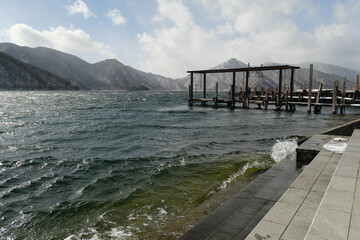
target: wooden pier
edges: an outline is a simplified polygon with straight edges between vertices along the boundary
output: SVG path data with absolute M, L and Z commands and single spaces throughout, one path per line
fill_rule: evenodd
M 258 109 L 262 108 L 267 109 L 270 104 L 277 110 L 295 111 L 297 106 L 307 106 L 307 111 L 310 115 L 312 108 L 314 113 L 320 113 L 323 107 L 332 107 L 332 113 L 337 114 L 339 109 L 341 114 L 345 114 L 345 107 L 360 107 L 359 80 L 359 76 L 357 76 L 356 83 L 356 87 L 354 91 L 346 91 L 346 78 L 340 91 L 338 80 L 334 82 L 333 89 L 323 89 L 321 82 L 317 90 L 312 88 L 313 72 L 313 66 L 311 63 L 309 74 L 308 88 L 304 89 L 294 90 L 294 82 L 295 70 L 301 67 L 288 65 L 268 66 L 225 69 L 193 70 L 188 72 L 190 75 L 189 95 L 188 103 L 190 107 L 199 102 L 202 107 L 212 103 L 213 107 L 226 106 L 234 109 L 238 103 L 244 108 L 250 108 L 250 104 L 256 105 Z M 232 83 L 229 92 L 228 97 L 223 99 L 219 95 L 219 86 L 217 82 L 214 91 L 214 95 L 210 97 L 207 91 L 207 74 L 220 74 L 223 73 L 232 73 Z M 262 86 L 260 91 L 255 88 L 252 90 L 249 86 L 249 80 L 251 72 L 262 72 L 265 71 L 278 71 L 278 85 L 275 91 L 270 86 L 266 91 Z M 202 97 L 198 98 L 194 97 L 194 74 L 199 74 L 203 76 L 203 82 Z M 244 87 L 237 91 L 236 88 L 236 78 L 238 73 L 245 73 Z M 284 90 L 283 75 L 286 70 L 290 70 L 291 74 L 288 88 Z

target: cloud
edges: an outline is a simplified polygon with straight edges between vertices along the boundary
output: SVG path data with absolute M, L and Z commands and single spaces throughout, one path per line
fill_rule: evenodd
M 126 23 L 126 19 L 125 17 L 121 15 L 120 10 L 116 9 L 110 9 L 112 10 L 108 9 L 110 10 L 106 13 L 106 17 L 107 17 L 111 20 L 114 25 L 120 25 Z
M 67 5 L 66 8 L 68 10 L 68 14 L 70 15 L 81 14 L 87 19 L 91 17 L 96 17 L 96 15 L 94 15 L 88 7 L 86 3 L 84 1 L 80 0 L 76 0 L 73 5 Z
M 80 29 L 68 28 L 62 26 L 56 27 L 52 27 L 48 30 L 40 31 L 33 28 L 25 24 L 15 24 L 5 31 L 5 34 L 10 42 L 20 45 L 32 47 L 36 47 L 40 46 L 52 48 L 79 56 L 90 62 L 94 62 L 102 60 L 105 58 L 115 58 L 116 56 L 110 49 L 109 47 L 92 39 L 90 35 Z
M 265 62 L 276 62 L 294 64 L 309 61 L 320 61 L 348 67 L 357 68 L 360 63 L 360 47 L 357 43 L 357 39 L 360 39 L 360 22 L 356 20 L 356 15 L 360 8 L 358 1 L 352 0 L 337 2 L 329 9 L 333 12 L 326 13 L 326 20 L 319 17 L 324 15 L 323 8 L 319 3 L 311 0 L 291 0 L 287 1 L 277 0 L 262 1 L 244 0 L 240 1 L 226 0 L 201 0 L 196 3 L 201 11 L 206 11 L 207 19 L 216 19 L 211 26 L 204 24 L 204 18 L 199 21 L 198 15 L 193 5 L 189 7 L 189 2 L 178 0 L 157 0 L 158 8 L 154 18 L 160 26 L 155 30 L 138 34 L 138 40 L 146 54 L 139 65 L 145 71 L 150 71 L 173 77 L 183 77 L 189 69 L 208 68 L 234 57 L 242 61 L 258 65 Z M 305 26 L 304 22 L 310 22 L 315 25 Z

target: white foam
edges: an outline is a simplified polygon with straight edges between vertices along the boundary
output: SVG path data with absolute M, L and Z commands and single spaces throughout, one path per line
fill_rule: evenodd
M 161 217 L 161 219 L 167 216 L 168 212 L 163 208 L 158 208 L 159 212 L 158 215 L 160 219 Z
M 16 151 L 17 149 L 17 147 L 11 146 L 9 146 L 8 149 L 10 151 Z
M 132 232 L 127 229 L 125 229 L 121 227 L 119 228 L 112 228 L 110 232 L 109 231 L 109 236 L 113 238 L 120 239 L 125 239 L 130 237 L 134 234 Z
M 242 169 L 241 169 L 237 172 L 233 174 L 226 180 L 221 184 L 220 189 L 224 189 L 225 188 L 232 182 L 237 178 L 240 176 L 244 175 L 249 168 L 254 168 L 262 166 L 260 165 L 262 164 L 256 161 L 255 162 L 247 163 L 244 165 Z
M 181 166 L 185 166 L 186 164 L 185 158 L 183 158 L 179 161 Z
M 275 144 L 273 146 L 271 150 L 271 158 L 276 162 L 278 162 L 285 158 L 287 156 L 293 153 L 296 149 L 298 145 L 297 144 L 297 138 L 293 138 L 289 139 L 285 139 L 277 140 Z
M 345 138 L 335 138 L 324 144 L 323 148 L 336 153 L 344 153 L 344 152 L 346 149 L 348 144 L 348 140 Z

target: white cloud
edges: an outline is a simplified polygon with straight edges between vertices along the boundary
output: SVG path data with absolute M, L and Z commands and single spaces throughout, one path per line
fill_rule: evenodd
M 279 62 L 293 64 L 308 61 L 321 61 L 357 69 L 360 64 L 360 47 L 357 42 L 360 37 L 360 23 L 355 16 L 360 9 L 360 2 L 353 0 L 348 0 L 341 3 L 337 2 L 333 7 L 333 16 L 329 16 L 327 20 L 308 28 L 301 27 L 302 19 L 315 18 L 317 21 L 322 9 L 318 4 L 311 0 L 291 0 L 287 1 L 279 0 L 260 1 L 246 0 L 239 1 L 227 0 L 202 0 L 196 4 L 203 4 L 201 9 L 206 9 L 209 19 L 217 19 L 218 25 L 211 28 L 203 26 L 196 22 L 194 16 L 187 5 L 188 1 L 174 0 L 158 0 L 158 10 L 155 16 L 156 20 L 164 25 L 151 32 L 145 32 L 138 35 L 138 39 L 146 55 L 140 65 L 142 69 L 173 77 L 181 77 L 185 75 L 187 70 L 201 68 L 208 68 L 234 57 L 242 61 L 254 64 L 260 64 L 264 62 Z
M 57 27 L 53 27 L 48 30 L 40 31 L 33 28 L 25 24 L 15 24 L 5 31 L 5 34 L 10 42 L 20 45 L 32 47 L 36 47 L 40 46 L 52 48 L 79 56 L 90 62 L 94 62 L 102 60 L 105 58 L 115 58 L 116 56 L 110 49 L 109 47 L 92 39 L 90 35 L 80 29 L 70 28 L 66 28 L 62 26 Z
M 122 17 L 120 10 L 116 9 L 111 9 L 110 11 L 110 8 L 106 15 L 112 22 L 115 25 L 120 25 L 126 23 L 126 19 L 123 15 Z
M 73 5 L 67 5 L 66 8 L 68 10 L 68 14 L 70 15 L 81 14 L 87 19 L 91 17 L 96 17 L 96 15 L 94 15 L 88 7 L 86 3 L 84 1 L 80 0 L 76 0 Z

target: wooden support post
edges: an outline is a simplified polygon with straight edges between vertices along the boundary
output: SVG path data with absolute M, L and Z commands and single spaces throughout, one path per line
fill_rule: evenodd
M 317 94 L 315 103 L 314 108 L 314 112 L 315 114 L 319 114 L 321 111 L 320 98 L 322 91 L 322 83 L 319 83 L 318 93 Z
M 275 105 L 276 109 L 279 110 L 280 110 L 282 103 L 281 95 L 282 91 L 282 69 L 280 69 L 279 72 L 279 79 L 278 92 L 277 99 Z
M 319 83 L 319 87 L 317 95 L 316 102 L 317 104 L 320 103 L 320 98 L 322 91 L 322 83 Z
M 292 68 L 291 71 L 291 75 L 290 86 L 290 90 L 289 88 L 290 92 L 290 99 L 291 103 L 293 101 L 293 97 L 294 83 L 294 75 L 295 69 Z
M 345 99 L 346 83 L 346 76 L 343 82 L 342 90 L 341 101 L 340 114 L 345 114 Z
M 267 110 L 268 103 L 269 91 L 266 91 L 265 102 L 265 110 Z
M 337 83 L 338 82 L 334 81 L 333 92 L 333 97 L 332 95 L 333 99 L 332 112 L 333 114 L 337 114 Z
M 311 114 L 311 104 L 312 88 L 313 72 L 313 64 L 310 64 L 309 75 L 309 80 L 308 84 L 309 82 L 308 91 L 308 104 L 307 113 L 310 114 Z
M 231 97 L 232 101 L 232 108 L 236 107 L 235 106 L 235 92 L 236 76 L 236 72 L 233 72 L 233 76 L 232 91 L 231 89 L 232 93 Z
M 203 98 L 206 99 L 206 73 L 204 73 L 203 76 Z
M 355 88 L 354 99 L 358 99 L 360 94 L 359 93 L 359 75 L 357 75 L 356 78 L 356 83 Z
M 215 100 L 214 103 L 215 101 L 215 106 L 218 106 L 218 82 L 216 82 L 215 91 Z
M 341 99 L 341 104 L 344 105 L 345 103 L 345 98 L 346 84 L 346 76 L 343 82 L 342 90 Z
M 246 71 L 245 89 L 245 98 L 244 105 L 242 105 L 246 108 L 250 107 L 249 106 L 249 89 L 248 85 L 249 81 L 249 71 Z
M 286 111 L 288 111 L 289 110 L 288 105 L 289 107 L 288 103 L 289 105 L 288 100 L 288 91 L 286 91 L 285 102 L 286 100 Z
M 189 101 L 189 106 L 192 106 L 193 104 L 193 74 L 191 71 L 190 75 L 190 79 L 189 92 L 189 98 L 188 103 Z

